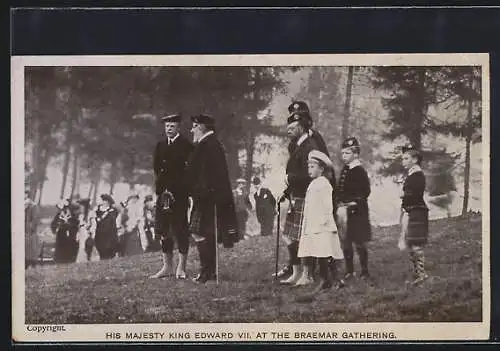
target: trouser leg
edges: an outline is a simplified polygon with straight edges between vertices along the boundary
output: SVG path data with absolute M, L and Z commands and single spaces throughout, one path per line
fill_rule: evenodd
M 356 243 L 356 251 L 359 258 L 360 263 L 361 267 L 361 275 L 368 275 L 368 251 L 365 243 Z

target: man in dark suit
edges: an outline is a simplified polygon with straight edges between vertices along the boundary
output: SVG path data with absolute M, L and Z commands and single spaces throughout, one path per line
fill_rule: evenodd
M 174 114 L 162 118 L 165 130 L 166 138 L 157 144 L 154 154 L 155 189 L 157 197 L 157 201 L 155 213 L 155 236 L 161 240 L 163 267 L 150 278 L 159 278 L 169 275 L 173 269 L 173 256 L 174 242 L 176 242 L 179 254 L 178 264 L 176 270 L 176 279 L 186 279 L 186 266 L 189 244 L 188 221 L 187 217 L 188 207 L 188 192 L 186 178 L 186 173 L 188 158 L 193 150 L 193 146 L 188 139 L 180 134 L 179 129 L 181 114 Z
M 210 116 L 204 115 L 192 116 L 192 130 L 195 148 L 189 160 L 187 178 L 189 186 L 189 194 L 192 198 L 193 202 L 190 219 L 189 230 L 198 247 L 200 263 L 199 273 L 193 280 L 199 283 L 203 283 L 216 279 L 217 256 L 216 251 L 218 243 L 223 243 L 224 247 L 231 248 L 238 239 L 235 205 L 229 177 L 225 152 L 222 145 L 215 135 L 215 120 Z
M 261 227 L 261 236 L 267 236 L 272 234 L 275 212 L 276 200 L 272 193 L 268 188 L 262 187 L 261 180 L 257 177 L 255 177 L 252 182 L 256 189 L 254 195 L 256 216 Z

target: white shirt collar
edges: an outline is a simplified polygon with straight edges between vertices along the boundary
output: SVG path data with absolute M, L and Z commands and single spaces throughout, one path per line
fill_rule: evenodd
M 297 146 L 299 146 L 304 142 L 307 137 L 309 137 L 309 133 L 304 133 L 297 141 Z
M 408 171 L 408 176 L 420 171 L 422 171 L 421 167 L 419 165 L 415 165 L 411 167 Z
M 179 137 L 180 133 L 178 133 L 172 138 L 168 138 L 167 136 L 167 140 L 171 143 L 173 142 Z
M 349 169 L 351 169 L 357 166 L 361 165 L 361 163 L 359 159 L 356 159 L 352 161 L 348 164 Z
M 210 135 L 215 133 L 214 132 L 214 131 L 211 130 L 209 131 L 202 136 L 200 138 L 197 142 L 199 143 L 204 139 Z

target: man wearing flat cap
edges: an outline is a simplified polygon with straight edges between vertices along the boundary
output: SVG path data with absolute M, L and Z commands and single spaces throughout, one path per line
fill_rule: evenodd
M 194 278 L 195 282 L 202 283 L 216 279 L 217 256 L 216 251 L 218 243 L 223 243 L 224 247 L 231 248 L 238 239 L 236 213 L 224 148 L 215 135 L 215 121 L 211 116 L 205 115 L 192 116 L 192 130 L 195 147 L 188 163 L 187 177 L 189 186 L 189 193 L 193 201 L 189 226 L 189 230 L 195 240 L 199 252 L 200 266 L 199 274 Z
M 188 221 L 187 217 L 188 209 L 188 191 L 186 179 L 186 172 L 188 159 L 194 147 L 187 138 L 180 134 L 179 128 L 181 120 L 181 114 L 175 114 L 162 117 L 166 138 L 157 143 L 154 153 L 153 164 L 155 179 L 155 190 L 157 198 L 155 217 L 155 235 L 161 242 L 163 264 L 160 270 L 150 278 L 161 278 L 173 273 L 173 256 L 174 244 L 177 244 L 179 257 L 175 275 L 177 279 L 186 279 L 186 266 L 189 244 Z

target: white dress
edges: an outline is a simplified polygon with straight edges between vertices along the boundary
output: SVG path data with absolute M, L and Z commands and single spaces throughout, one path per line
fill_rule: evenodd
M 336 224 L 333 216 L 332 187 L 329 181 L 323 176 L 313 179 L 308 188 L 306 193 L 302 226 L 298 252 L 298 257 L 332 257 L 335 259 L 344 259 Z
M 87 222 L 82 214 L 80 214 L 79 217 L 79 227 L 77 235 L 78 244 L 79 246 L 76 261 L 78 263 L 87 261 L 87 255 L 85 249 L 85 242 L 87 238 L 88 238 L 90 234 Z

